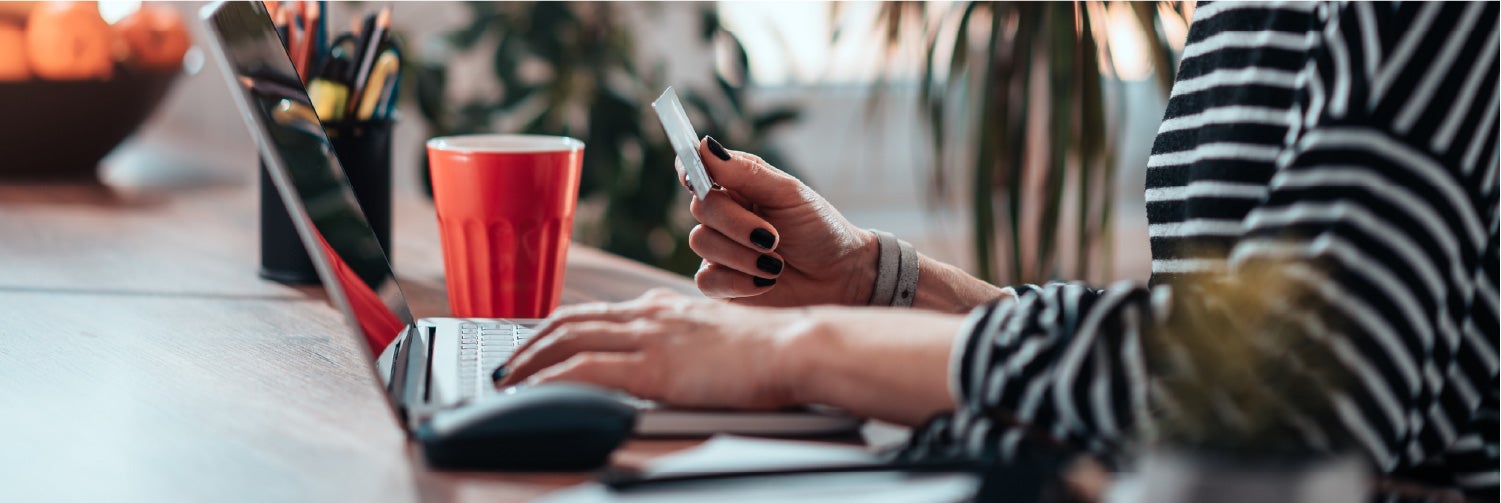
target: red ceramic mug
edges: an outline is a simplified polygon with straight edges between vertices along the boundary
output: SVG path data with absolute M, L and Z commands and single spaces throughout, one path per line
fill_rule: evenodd
M 468 135 L 433 138 L 426 143 L 434 198 L 441 237 L 448 296 L 453 317 L 542 318 L 550 314 L 560 301 L 580 178 L 584 143 L 574 138 L 530 135 Z

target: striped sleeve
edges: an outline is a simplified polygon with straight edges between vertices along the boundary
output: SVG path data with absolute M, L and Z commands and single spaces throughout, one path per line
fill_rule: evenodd
M 1018 301 L 979 307 L 972 317 L 954 373 L 959 409 L 917 434 L 914 450 L 1004 454 L 1019 439 L 1037 437 L 1111 456 L 1143 429 L 1159 428 L 1178 416 L 1245 425 L 1258 398 L 1265 398 L 1279 418 L 1264 426 L 1315 450 L 1346 446 L 1363 453 L 1381 473 L 1398 478 L 1417 473 L 1423 483 L 1462 489 L 1472 496 L 1496 499 L 1497 289 L 1497 5 L 1488 3 L 1403 4 L 1320 4 L 1306 63 L 1296 73 L 1296 114 L 1264 194 L 1245 217 L 1225 254 L 1225 270 L 1155 287 L 1117 285 L 1102 291 L 1068 283 L 1020 289 Z M 1172 391 L 1193 390 L 1213 404 L 1202 408 Z M 1207 377 L 1253 377 L 1255 386 L 1243 388 Z M 1233 374 L 1224 371 L 1242 361 L 1276 362 Z

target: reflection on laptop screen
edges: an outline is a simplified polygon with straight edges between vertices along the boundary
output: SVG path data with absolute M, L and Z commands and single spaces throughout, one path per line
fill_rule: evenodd
M 224 4 L 208 22 L 216 33 L 234 80 L 249 106 L 249 114 L 263 142 L 270 145 L 278 159 L 267 160 L 268 169 L 290 183 L 295 196 L 291 202 L 293 220 L 301 220 L 304 244 L 325 260 L 313 260 L 335 305 L 343 304 L 347 314 L 355 319 L 372 358 L 379 357 L 413 320 L 379 242 L 364 217 L 305 91 L 261 2 L 232 2 Z

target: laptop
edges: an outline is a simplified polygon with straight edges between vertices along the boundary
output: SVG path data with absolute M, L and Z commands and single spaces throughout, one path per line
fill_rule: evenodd
M 354 337 L 399 422 L 412 432 L 437 412 L 449 411 L 497 393 L 488 376 L 534 333 L 539 320 L 432 318 L 415 319 L 385 253 L 363 215 L 326 134 L 261 2 L 225 2 L 208 5 L 201 12 L 207 40 L 262 156 L 265 165 L 334 306 L 346 317 L 349 335 Z M 699 436 L 722 433 L 786 436 L 815 436 L 847 433 L 858 429 L 863 420 L 824 409 L 760 412 L 673 409 L 621 394 L 620 399 L 638 408 L 637 436 Z M 526 393 L 524 388 L 507 393 Z

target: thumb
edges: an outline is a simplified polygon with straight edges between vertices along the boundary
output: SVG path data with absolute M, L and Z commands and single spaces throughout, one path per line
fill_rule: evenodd
M 768 164 L 757 156 L 744 152 L 727 150 L 711 136 L 704 136 L 699 145 L 700 155 L 713 182 L 745 198 L 750 203 L 761 206 L 794 206 L 805 202 L 801 182 L 794 177 Z

